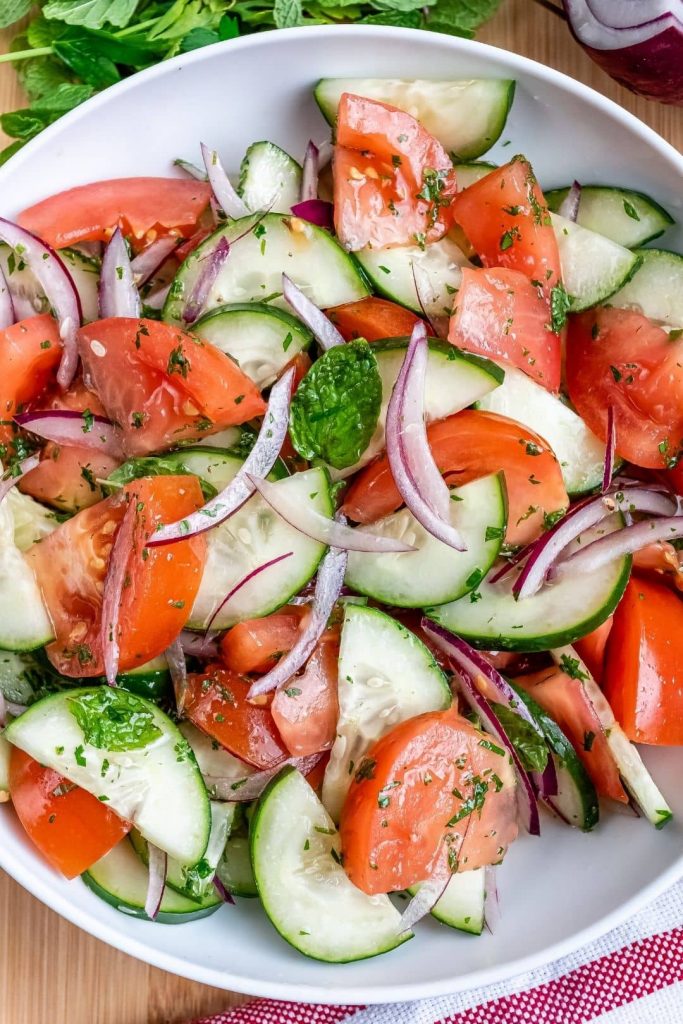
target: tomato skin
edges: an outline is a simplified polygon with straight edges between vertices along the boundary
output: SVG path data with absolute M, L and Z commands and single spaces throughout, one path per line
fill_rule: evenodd
M 240 424 L 264 413 L 265 405 L 257 388 L 229 357 L 216 348 L 172 326 L 156 321 L 127 318 L 110 318 L 89 324 L 79 332 L 79 348 L 87 378 L 91 378 L 95 389 L 109 416 L 121 426 L 125 451 L 130 455 L 141 455 L 177 444 L 181 440 L 199 439 L 226 427 Z
M 105 180 L 76 187 L 49 197 L 23 211 L 18 218 L 19 223 L 53 247 L 59 249 L 84 241 L 107 241 L 118 225 L 125 235 L 132 235 L 135 240 L 152 242 L 157 236 L 169 234 L 185 238 L 193 233 L 200 217 L 209 204 L 211 190 L 209 184 L 196 180 L 144 177 Z
M 443 861 L 453 869 L 468 870 L 499 861 L 518 833 L 514 776 L 506 755 L 502 756 L 480 745 L 486 737 L 453 710 L 427 713 L 399 724 L 370 748 L 356 772 L 342 810 L 340 828 L 345 870 L 354 884 L 368 895 L 400 890 L 428 879 Z M 484 801 L 469 815 L 464 803 L 476 797 L 475 783 Z M 448 829 L 447 823 L 463 811 L 463 816 Z M 487 776 L 496 785 L 482 785 Z
M 104 670 L 100 632 L 103 584 L 114 534 L 124 515 L 128 495 L 138 506 L 133 550 L 129 558 L 127 572 L 131 584 L 123 589 L 119 615 L 120 671 L 127 671 L 161 654 L 178 635 L 188 618 L 200 584 L 206 553 L 206 538 L 201 534 L 168 546 L 144 547 L 159 522 L 167 522 L 196 510 L 203 504 L 203 496 L 196 476 L 160 476 L 132 481 L 116 495 L 82 511 L 64 523 L 27 553 L 41 588 L 57 638 L 45 649 L 52 664 L 64 675 L 78 678 L 101 675 Z
M 42 766 L 17 747 L 13 747 L 10 756 L 10 792 L 14 808 L 28 836 L 50 864 L 68 878 L 75 878 L 110 851 L 130 830 L 131 824 L 120 818 L 104 803 L 88 792 L 69 783 L 56 771 Z M 61 795 L 54 795 L 60 785 L 67 790 Z
M 333 163 L 335 228 L 342 245 L 353 252 L 369 244 L 376 247 L 432 242 L 442 237 L 452 222 L 450 205 L 456 191 L 455 173 L 450 158 L 441 145 L 410 115 L 390 105 L 344 92 L 339 102 Z
M 298 638 L 301 621 L 310 613 L 305 606 L 289 605 L 265 617 L 247 620 L 237 624 L 225 633 L 220 642 L 221 657 L 225 665 L 234 672 L 241 674 L 255 673 L 262 674 L 266 672 L 276 664 L 278 655 L 291 649 Z
M 614 615 L 614 624 L 607 644 L 603 688 L 616 717 L 629 739 L 639 743 L 670 746 L 683 744 L 683 668 L 680 655 L 680 639 L 683 628 L 683 604 L 680 598 L 665 585 L 639 575 L 632 577 Z
M 427 436 L 435 461 L 450 486 L 463 484 L 501 470 L 505 473 L 508 502 L 507 544 L 524 544 L 538 536 L 543 526 L 543 516 L 567 507 L 569 503 L 558 462 L 546 442 L 532 431 L 508 418 L 484 411 L 466 410 L 430 425 L 427 429 Z M 356 522 L 372 523 L 400 507 L 402 501 L 391 474 L 387 457 L 383 455 L 357 474 L 345 497 L 343 511 Z M 529 508 L 536 510 L 529 515 Z
M 609 616 L 604 622 L 593 631 L 575 642 L 575 647 L 580 657 L 585 663 L 591 674 L 598 683 L 602 682 L 605 652 L 608 640 L 613 624 L 613 616 Z
M 119 466 L 119 461 L 110 456 L 82 446 L 63 446 L 48 442 L 42 451 L 40 464 L 19 482 L 19 490 L 37 499 L 60 510 L 75 511 L 92 506 L 103 499 L 105 494 L 96 479 L 105 479 Z
M 250 682 L 234 672 L 220 665 L 209 665 L 203 673 L 189 674 L 185 713 L 192 723 L 219 743 L 235 756 L 259 769 L 269 769 L 289 757 L 276 728 L 270 708 L 263 704 L 250 703 L 247 699 Z
M 393 302 L 375 297 L 369 297 L 328 309 L 326 313 L 347 341 L 363 336 L 368 342 L 388 338 L 410 336 L 415 325 L 423 321 L 417 315 Z M 426 323 L 427 334 L 434 335 L 431 327 Z
M 601 439 L 606 440 L 608 407 L 614 408 L 618 454 L 638 466 L 656 469 L 671 468 L 683 448 L 683 339 L 672 341 L 668 333 L 635 311 L 602 307 L 570 318 L 567 340 L 566 374 L 568 391 L 573 404 L 591 430 Z
M 506 269 L 475 269 L 463 268 L 461 286 L 457 294 L 449 326 L 448 340 L 458 348 L 513 365 L 554 394 L 559 391 L 561 374 L 561 344 L 559 336 L 548 329 L 549 314 L 547 303 L 526 277 L 518 271 Z
M 10 422 L 20 407 L 35 401 L 49 383 L 61 360 L 62 344 L 57 323 L 49 314 L 42 314 L 19 322 L 0 331 L 0 363 L 3 369 L 0 384 L 0 443 L 8 444 L 14 436 L 14 429 Z
M 307 663 L 302 673 L 291 680 L 289 684 L 276 692 L 271 707 L 273 718 L 286 747 L 293 756 L 304 756 L 330 749 L 334 743 L 339 715 L 338 686 L 339 627 L 326 631 Z

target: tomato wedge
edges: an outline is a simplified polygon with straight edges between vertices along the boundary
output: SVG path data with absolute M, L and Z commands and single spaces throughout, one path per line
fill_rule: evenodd
M 547 443 L 536 433 L 508 418 L 484 411 L 466 410 L 428 426 L 427 435 L 435 462 L 451 486 L 463 484 L 500 470 L 504 471 L 508 498 L 507 544 L 526 544 L 541 532 L 545 520 L 569 505 L 559 463 Z M 393 480 L 387 457 L 383 455 L 359 473 L 347 492 L 343 507 L 344 513 L 357 522 L 371 523 L 401 507 L 402 500 Z
M 452 710 L 424 714 L 399 724 L 370 748 L 357 769 L 341 813 L 340 830 L 345 869 L 351 880 L 363 892 L 374 894 L 400 890 L 427 880 L 444 861 L 452 871 L 465 870 L 499 862 L 518 833 L 514 776 L 507 756 L 492 745 L 485 735 Z
M 370 297 L 328 309 L 326 313 L 347 341 L 362 337 L 369 341 L 373 341 L 388 338 L 410 336 L 415 325 L 422 320 L 417 315 L 397 304 L 381 298 Z M 429 325 L 425 325 L 429 335 L 434 334 Z
M 226 667 L 239 674 L 257 673 L 262 675 L 275 665 L 279 656 L 292 648 L 297 639 L 301 621 L 308 615 L 308 609 L 303 606 L 289 605 L 265 617 L 247 620 L 237 624 L 225 633 L 220 643 L 221 655 Z
M 20 491 L 60 510 L 75 511 L 89 507 L 106 497 L 98 481 L 107 478 L 119 464 L 117 460 L 105 454 L 80 446 L 62 446 L 50 442 L 43 448 L 40 464 L 19 482 Z
M 232 360 L 218 349 L 170 325 L 156 321 L 127 318 L 110 318 L 89 324 L 79 332 L 79 348 L 85 369 L 110 418 L 120 423 L 126 452 L 131 455 L 141 455 L 177 444 L 180 440 L 199 439 L 226 427 L 243 423 L 264 412 L 265 405 L 257 388 Z
M 660 745 L 683 745 L 683 668 L 680 655 L 680 639 L 683 628 L 683 601 L 666 586 L 639 575 L 632 577 L 614 615 L 614 624 L 608 640 L 603 683 L 603 689 L 617 719 L 629 738 L 635 742 Z
M 193 233 L 202 214 L 209 204 L 211 190 L 208 183 L 195 180 L 147 177 L 136 177 L 99 181 L 57 193 L 24 210 L 18 218 L 20 224 L 57 249 L 88 241 L 107 241 L 117 226 L 127 235 L 138 241 L 150 242 L 160 235 L 187 237 Z
M 571 318 L 567 340 L 566 372 L 569 395 L 578 412 L 592 431 L 604 440 L 607 434 L 607 416 L 610 405 L 614 410 L 618 454 L 641 467 L 660 469 L 674 467 L 683 449 L 683 338 L 674 340 L 670 334 L 636 311 L 602 307 Z
M 613 616 L 609 616 L 597 629 L 576 641 L 574 645 L 579 655 L 596 681 L 601 684 L 603 675 L 604 659 L 607 642 L 613 625 Z
M 251 683 L 240 675 L 220 665 L 208 665 L 205 673 L 189 674 L 185 712 L 188 718 L 199 728 L 235 756 L 259 769 L 269 769 L 290 756 L 277 731 L 270 708 L 263 704 L 253 704 L 246 699 Z
M 532 674 L 518 677 L 515 682 L 530 694 L 533 698 L 556 722 L 571 742 L 600 795 L 627 804 L 628 798 L 621 782 L 618 770 L 609 749 L 606 737 L 594 708 L 586 694 L 580 679 L 574 678 L 557 668 L 551 667 Z
M 13 417 L 22 407 L 34 401 L 48 385 L 59 364 L 61 358 L 62 344 L 57 323 L 50 315 L 44 314 L 20 321 L 0 332 L 0 362 L 2 366 L 2 377 L 0 383 L 0 443 L 7 444 L 14 438 L 15 430 L 12 424 Z
M 41 765 L 20 749 L 13 747 L 10 756 L 9 780 L 12 803 L 22 825 L 31 840 L 53 867 L 70 879 L 78 876 L 112 849 L 130 830 L 131 824 L 120 818 L 108 807 L 91 794 L 67 781 L 57 772 Z
M 376 247 L 417 243 L 422 246 L 442 237 L 452 222 L 450 206 L 456 192 L 455 172 L 450 158 L 439 142 L 430 135 L 413 116 L 388 104 L 344 92 L 339 102 L 333 167 L 335 228 L 342 245 L 353 252 L 369 245 Z
M 464 269 L 449 326 L 448 340 L 459 348 L 496 360 L 505 362 L 517 367 L 548 390 L 555 393 L 559 390 L 561 374 L 561 338 L 550 329 L 548 305 L 543 296 L 522 272 L 505 268 L 483 269 Z
M 277 691 L 271 706 L 272 715 L 281 737 L 292 756 L 304 756 L 330 749 L 334 743 L 339 715 L 338 688 L 339 627 L 333 627 L 324 634 L 300 675 L 293 677 L 287 686 Z
M 683 562 L 681 552 L 670 543 L 664 540 L 648 545 L 633 555 L 633 567 L 641 572 L 653 573 L 664 583 L 671 585 L 678 591 L 683 591 Z
M 49 659 L 61 674 L 78 678 L 103 674 L 101 631 L 102 594 L 113 538 L 124 514 L 128 497 L 136 502 L 137 517 L 133 549 L 129 557 L 119 615 L 121 672 L 141 665 L 162 653 L 177 636 L 188 618 L 200 584 L 206 552 L 206 538 L 201 534 L 168 546 L 145 548 L 145 542 L 158 525 L 190 513 L 203 505 L 203 496 L 196 476 L 160 476 L 132 481 L 120 493 L 84 510 L 62 524 L 27 553 L 42 590 L 57 639 L 46 648 Z

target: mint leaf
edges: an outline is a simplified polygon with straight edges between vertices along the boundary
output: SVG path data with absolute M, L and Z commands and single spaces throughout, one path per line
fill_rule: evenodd
M 195 27 L 180 41 L 179 52 L 183 53 L 221 41 L 218 33 L 205 27 Z
M 543 771 L 546 766 L 548 757 L 548 750 L 544 739 L 529 722 L 522 718 L 512 709 L 497 703 L 492 703 L 492 708 L 519 756 L 523 766 L 528 771 Z
M 274 0 L 273 11 L 274 22 L 277 28 L 285 28 L 294 27 L 300 24 L 302 19 L 302 4 L 301 0 Z
M 426 25 L 430 30 L 471 38 L 482 24 L 495 14 L 500 4 L 500 0 L 437 0 L 435 6 L 430 9 L 427 15 Z
M 290 417 L 290 436 L 295 449 L 304 458 L 310 460 L 319 458 L 338 469 L 349 467 L 355 463 L 367 446 L 376 428 L 382 399 L 382 387 L 375 357 L 369 344 L 362 338 L 346 344 L 337 346 L 327 351 L 315 363 L 300 383 L 292 401 Z
M 44 16 L 49 19 L 59 20 L 71 25 L 77 25 L 92 29 L 102 28 L 106 23 L 118 28 L 127 26 L 137 8 L 139 0 L 50 0 L 43 8 Z
M 121 76 L 114 62 L 108 57 L 99 52 L 97 47 L 87 38 L 57 40 L 53 45 L 54 53 L 85 83 L 97 89 L 102 89 L 119 81 Z
M 28 45 L 32 48 L 40 48 L 52 45 L 54 41 L 64 35 L 67 30 L 65 24 L 61 22 L 48 21 L 44 16 L 38 16 L 29 23 L 26 30 L 26 36 Z
M 42 112 L 53 115 L 55 119 L 91 97 L 94 91 L 90 86 L 77 84 L 61 84 L 56 89 L 34 101 L 30 109 L 36 112 Z
M 125 690 L 102 686 L 90 692 L 67 698 L 69 709 L 82 731 L 86 743 L 106 751 L 119 752 L 144 748 L 163 735 L 155 720 L 155 715 L 146 702 Z
M 370 24 L 389 25 L 397 27 L 418 28 L 424 27 L 424 17 L 421 11 L 411 11 L 407 12 L 399 11 L 391 11 L 387 10 L 370 15 L 360 19 L 360 23 L 365 24 Z
M 61 86 L 71 84 L 70 73 L 57 61 L 48 57 L 44 57 L 25 61 L 16 66 L 24 89 L 30 100 L 36 100 L 52 92 Z
M 8 27 L 28 14 L 32 5 L 32 0 L 0 0 L 0 28 L 3 29 Z

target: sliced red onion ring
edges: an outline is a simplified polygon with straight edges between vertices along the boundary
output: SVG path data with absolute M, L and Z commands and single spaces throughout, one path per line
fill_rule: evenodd
M 0 729 L 4 729 L 7 723 L 7 717 L 8 711 L 6 699 L 1 689 L 0 691 Z
M 134 281 L 138 288 L 144 284 L 155 274 L 176 248 L 178 244 L 178 239 L 171 236 L 158 238 L 144 249 L 132 260 L 131 265 Z
M 130 260 L 123 235 L 118 226 L 113 233 L 105 249 L 102 261 L 99 283 L 99 309 L 101 318 L 116 317 L 124 317 L 139 318 L 141 313 L 141 302 L 134 278 Z
M 212 880 L 212 883 L 218 895 L 223 902 L 231 905 L 235 905 L 235 901 L 231 893 L 225 887 L 216 874 Z
M 101 641 L 106 679 L 109 686 L 116 686 L 120 652 L 118 633 L 120 606 L 126 578 L 129 558 L 132 553 L 137 515 L 137 495 L 129 494 L 125 512 L 115 536 L 109 557 L 109 562 L 104 583 L 101 617 Z
M 188 630 L 183 630 L 179 637 L 179 642 L 185 655 L 207 660 L 212 660 L 219 656 L 219 649 L 215 638 L 208 638 L 203 634 L 194 633 Z
M 187 694 L 187 669 L 184 650 L 178 638 L 166 649 L 165 654 L 169 668 L 175 696 L 177 713 L 181 717 L 184 710 Z
M 331 547 L 325 555 L 318 571 L 314 599 L 311 605 L 311 612 L 292 649 L 280 659 L 272 669 L 253 684 L 248 693 L 248 698 L 252 699 L 279 688 L 301 669 L 313 652 L 322 634 L 327 626 L 328 621 L 342 588 L 348 559 L 347 552 Z
M 485 894 L 484 915 L 485 923 L 488 931 L 493 934 L 501 919 L 500 903 L 497 885 L 496 873 L 496 869 L 494 865 L 487 865 L 484 869 L 485 874 L 484 889 Z
M 332 231 L 334 226 L 334 208 L 331 202 L 315 198 L 299 202 L 291 207 L 291 211 L 294 216 L 320 227 Z
M 0 217 L 0 238 L 25 262 L 40 284 L 59 323 L 60 335 L 63 345 L 63 352 L 56 379 L 62 389 L 68 388 L 74 378 L 78 363 L 78 353 L 76 339 L 82 316 L 80 300 L 77 290 L 67 269 L 55 250 L 43 242 L 30 232 L 8 220 Z
M 433 458 L 427 437 L 424 413 L 424 385 L 429 353 L 425 325 L 420 322 L 414 327 L 408 349 L 389 402 L 386 420 L 386 449 L 392 476 L 407 508 L 430 534 L 456 550 L 465 551 L 465 545 L 459 531 L 450 524 L 451 503 L 449 490 Z
M 0 331 L 16 323 L 16 317 L 11 293 L 4 274 L 0 267 Z
M 201 151 L 209 182 L 216 200 L 227 217 L 234 219 L 238 219 L 248 215 L 250 211 L 244 202 L 237 193 L 231 183 L 215 150 L 210 150 L 205 144 L 201 142 Z
M 443 339 L 447 338 L 448 332 L 447 325 L 445 331 L 443 322 L 437 323 L 436 318 L 432 318 L 428 312 L 426 306 L 424 299 L 429 283 L 427 275 L 423 267 L 418 266 L 412 260 L 411 268 L 416 295 L 423 317 L 432 329 L 434 335 Z M 442 321 L 446 318 L 437 318 Z
M 31 455 L 20 463 L 18 467 L 19 471 L 7 477 L 3 476 L 0 480 L 0 504 L 9 492 L 18 482 L 25 475 L 38 467 L 40 460 L 39 455 Z
M 203 266 L 184 307 L 182 315 L 183 321 L 188 324 L 194 323 L 202 313 L 212 287 L 222 267 L 230 254 L 231 246 L 229 241 L 224 237 L 220 237 L 216 245 L 212 251 L 202 258 Z
M 445 864 L 441 864 L 440 869 L 427 881 L 421 884 L 417 892 L 411 899 L 402 914 L 398 923 L 398 933 L 403 934 L 412 930 L 415 924 L 430 913 L 444 893 L 452 877 L 452 873 Z
M 582 187 L 575 179 L 566 196 L 558 208 L 558 214 L 573 222 L 577 221 L 579 210 Z
M 241 507 L 255 493 L 255 487 L 249 477 L 263 478 L 271 471 L 278 457 L 288 430 L 291 389 L 295 371 L 291 367 L 271 389 L 269 401 L 257 439 L 252 450 L 237 474 L 223 490 L 200 509 L 184 519 L 163 526 L 148 539 L 147 546 L 154 546 L 181 540 L 213 528 L 221 523 Z
M 243 779 L 225 778 L 210 776 L 204 776 L 205 783 L 213 798 L 228 802 L 250 802 L 258 798 L 271 780 L 286 766 L 292 766 L 305 775 L 311 771 L 322 757 L 322 752 L 300 758 L 289 758 L 268 769 L 254 772 Z
M 250 572 L 231 588 L 211 615 L 204 632 L 204 640 L 209 642 L 210 636 L 211 626 L 220 612 L 228 601 L 247 584 L 254 578 L 259 575 L 264 571 L 286 559 L 292 556 L 294 552 L 290 551 L 277 556 L 254 569 Z
M 316 200 L 318 196 L 319 152 L 318 147 L 309 139 L 304 158 L 300 196 L 300 201 Z
M 192 163 L 182 158 L 176 158 L 173 162 L 174 165 L 182 169 L 186 173 L 197 180 L 203 181 L 207 180 L 206 172 Z
M 15 415 L 15 421 L 23 428 L 49 441 L 66 446 L 75 446 L 97 450 L 110 455 L 115 458 L 122 456 L 121 432 L 119 428 L 106 418 L 94 414 L 90 417 L 84 418 L 83 414 L 74 410 L 35 410 Z
M 164 893 L 167 870 L 167 854 L 153 844 L 148 842 L 148 869 L 149 875 L 148 886 L 144 909 L 145 913 L 150 920 L 155 920 L 159 912 Z
M 683 518 L 680 514 L 672 517 L 642 521 L 596 540 L 569 557 L 553 568 L 552 579 L 563 578 L 569 574 L 596 571 L 614 560 L 639 551 L 650 544 L 661 541 L 672 541 L 683 537 Z
M 607 432 L 607 441 L 604 466 L 602 486 L 602 494 L 606 493 L 610 488 L 613 475 L 616 449 L 616 425 L 613 405 L 608 405 Z
M 326 351 L 336 346 L 345 344 L 344 338 L 327 316 L 322 312 L 284 272 L 282 278 L 282 287 L 284 298 L 300 319 L 312 332 L 322 348 Z

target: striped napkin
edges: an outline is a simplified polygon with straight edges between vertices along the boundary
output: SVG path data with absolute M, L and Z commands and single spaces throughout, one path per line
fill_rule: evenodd
M 592 1020 L 605 1024 L 683 1024 L 683 881 L 679 882 L 629 921 L 571 955 L 507 981 L 450 996 L 398 1004 L 371 1006 L 328 1006 L 258 999 L 237 1009 L 195 1022 L 195 1024 L 586 1024 Z

